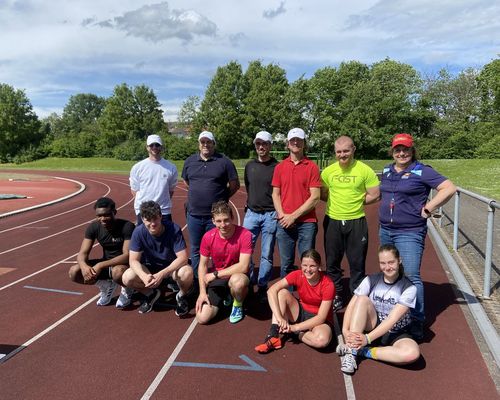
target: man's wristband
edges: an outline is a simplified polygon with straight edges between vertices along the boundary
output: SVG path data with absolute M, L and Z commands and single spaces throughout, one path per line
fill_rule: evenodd
M 215 270 L 213 273 L 213 274 L 216 280 L 217 278 L 218 280 L 218 270 Z

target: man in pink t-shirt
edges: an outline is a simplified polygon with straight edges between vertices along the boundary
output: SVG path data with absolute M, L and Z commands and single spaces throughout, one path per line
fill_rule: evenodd
M 200 293 L 196 303 L 196 318 L 200 324 L 205 324 L 214 318 L 230 293 L 233 298 L 233 306 L 229 320 L 232 324 L 243 320 L 243 309 L 242 304 L 248 292 L 249 280 L 248 273 L 252 252 L 252 237 L 250 231 L 233 223 L 233 216 L 232 209 L 226 201 L 218 201 L 212 205 L 212 222 L 216 226 L 203 236 L 200 247 L 200 261 L 198 269 L 198 276 Z

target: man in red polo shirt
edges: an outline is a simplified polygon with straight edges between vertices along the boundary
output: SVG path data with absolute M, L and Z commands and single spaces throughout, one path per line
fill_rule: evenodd
M 278 226 L 276 235 L 281 261 L 281 278 L 294 269 L 295 247 L 298 246 L 299 256 L 305 251 L 315 247 L 315 241 L 318 228 L 315 207 L 320 198 L 321 179 L 318 166 L 305 156 L 305 132 L 299 128 L 293 128 L 287 133 L 287 145 L 290 155 L 275 167 L 272 183 L 273 189 L 272 195 L 275 208 L 277 212 Z

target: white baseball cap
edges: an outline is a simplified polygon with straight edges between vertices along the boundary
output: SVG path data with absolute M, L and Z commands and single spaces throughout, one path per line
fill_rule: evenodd
M 273 141 L 272 135 L 269 132 L 265 131 L 261 131 L 257 133 L 253 142 L 255 145 L 255 142 L 259 139 L 263 141 L 272 143 Z
M 212 132 L 206 131 L 202 131 L 199 135 L 198 141 L 199 141 L 203 138 L 209 139 L 210 140 L 215 143 L 216 143 L 216 141 Z
M 149 135 L 147 138 L 147 144 L 148 146 L 154 143 L 156 143 L 162 146 L 163 146 L 163 142 L 160 136 L 158 135 L 152 134 L 154 135 Z
M 289 141 L 294 138 L 305 139 L 306 136 L 304 131 L 300 128 L 293 128 L 288 132 L 287 139 Z

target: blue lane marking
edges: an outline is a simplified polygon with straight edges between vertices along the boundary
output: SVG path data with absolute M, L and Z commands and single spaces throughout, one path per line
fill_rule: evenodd
M 55 289 L 45 288 L 31 286 L 25 285 L 24 288 L 37 290 L 44 291 L 60 293 L 66 294 L 77 295 L 83 295 L 83 293 L 81 292 L 68 291 Z
M 248 371 L 267 372 L 267 370 L 255 362 L 245 355 L 240 355 L 239 358 L 249 365 L 242 365 L 222 364 L 204 363 L 182 362 L 174 362 L 171 366 L 186 367 L 209 368 L 221 369 L 242 370 Z

